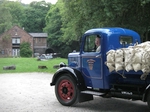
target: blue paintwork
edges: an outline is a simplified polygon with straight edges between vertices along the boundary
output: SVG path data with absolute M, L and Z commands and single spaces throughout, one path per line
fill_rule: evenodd
M 134 81 L 132 81 L 132 78 L 128 78 L 129 80 L 123 78 L 117 74 L 112 72 L 113 73 L 109 73 L 108 69 L 105 64 L 106 60 L 106 52 L 110 50 L 110 49 L 114 49 L 115 50 L 123 47 L 120 43 L 119 38 L 120 40 L 120 36 L 131 36 L 133 37 L 132 44 L 130 45 L 134 45 L 138 40 L 139 44 L 141 42 L 139 34 L 134 31 L 127 29 L 115 27 L 116 28 L 97 28 L 86 31 L 82 37 L 82 42 L 81 47 L 79 52 L 73 53 L 69 53 L 68 58 L 68 63 L 69 67 L 71 67 L 80 71 L 84 79 L 85 85 L 89 87 L 95 88 L 110 89 L 111 86 L 110 85 L 116 81 L 116 77 L 120 82 L 126 83 L 130 83 L 132 82 L 134 83 Z M 91 34 L 100 35 L 101 35 L 101 51 L 100 53 L 92 52 L 88 53 L 83 51 L 85 38 L 89 35 L 93 35 Z M 139 80 L 139 78 L 140 72 L 136 73 L 132 71 L 127 73 L 126 74 L 127 78 L 129 76 L 131 77 L 135 75 Z M 92 71 L 90 68 L 88 63 L 89 61 L 93 63 Z M 140 82 L 140 80 L 136 81 L 135 80 L 135 84 Z M 141 83 L 145 83 L 143 82 L 141 80 Z M 129 45 L 125 46 L 128 47 L 128 46 Z M 139 75 L 137 75 L 138 73 Z

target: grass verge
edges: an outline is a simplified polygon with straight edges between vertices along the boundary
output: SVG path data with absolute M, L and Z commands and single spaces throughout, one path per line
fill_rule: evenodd
M 67 65 L 67 59 L 61 58 L 56 58 L 44 61 L 37 61 L 37 59 L 35 58 L 0 58 L 0 73 L 20 73 L 35 72 L 40 72 L 53 73 L 57 71 L 55 70 L 58 70 L 53 68 L 54 65 L 58 65 L 61 62 L 65 62 Z M 16 69 L 14 70 L 3 70 L 4 65 L 5 66 L 9 66 L 12 65 L 16 66 Z M 45 66 L 48 68 L 46 69 L 39 69 L 38 66 Z

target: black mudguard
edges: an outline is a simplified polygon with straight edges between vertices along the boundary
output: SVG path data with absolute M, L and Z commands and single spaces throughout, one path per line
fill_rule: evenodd
M 52 82 L 50 84 L 51 86 L 55 85 L 56 82 L 58 78 L 62 75 L 67 73 L 68 74 L 75 79 L 76 82 L 79 89 L 81 90 L 85 89 L 85 85 L 84 80 L 82 76 L 82 73 L 78 70 L 73 68 L 67 67 L 61 67 L 61 68 L 57 70 L 52 79 Z

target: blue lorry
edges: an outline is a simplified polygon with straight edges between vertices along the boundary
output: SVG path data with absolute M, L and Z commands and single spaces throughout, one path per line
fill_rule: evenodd
M 115 71 L 110 72 L 107 66 L 106 67 L 107 56 L 107 52 L 111 50 L 116 50 L 122 48 L 126 48 L 130 46 L 133 46 L 138 43 L 141 43 L 140 37 L 138 33 L 132 30 L 118 27 L 114 27 L 110 28 L 97 28 L 91 29 L 85 32 L 82 37 L 81 39 L 80 50 L 79 52 L 74 51 L 74 52 L 68 54 L 68 63 L 67 65 L 63 64 L 60 65 L 60 67 L 53 76 L 52 80 L 50 84 L 51 86 L 55 85 L 55 93 L 58 100 L 61 104 L 66 106 L 70 106 L 79 102 L 83 102 L 91 100 L 93 100 L 93 95 L 102 96 L 100 97 L 108 98 L 115 97 L 120 98 L 137 100 L 141 100 L 148 103 L 149 108 L 150 106 L 150 79 L 149 75 L 147 76 L 145 80 L 141 80 L 140 77 L 142 73 L 140 70 L 136 72 L 132 70 L 130 71 L 122 70 L 117 72 Z M 101 38 L 100 39 L 101 48 L 100 52 L 95 52 L 95 46 L 94 42 L 97 35 Z M 124 77 L 121 75 L 120 74 L 124 74 Z

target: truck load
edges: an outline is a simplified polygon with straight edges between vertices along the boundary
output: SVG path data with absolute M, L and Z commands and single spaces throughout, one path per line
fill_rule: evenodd
M 52 80 L 50 84 L 51 86 L 55 86 L 55 94 L 57 99 L 62 105 L 66 106 L 70 106 L 75 104 L 79 102 L 83 102 L 87 101 L 92 100 L 94 95 L 103 97 L 104 98 L 114 98 L 112 97 L 128 99 L 139 100 L 148 103 L 148 107 L 150 107 L 150 62 L 149 64 L 150 56 L 150 43 L 149 41 L 141 43 L 140 35 L 136 32 L 132 30 L 124 28 L 116 27 L 112 27 L 110 28 L 96 28 L 88 30 L 83 34 L 81 40 L 80 49 L 77 53 L 74 49 L 74 51 L 68 54 L 68 61 L 67 65 L 61 64 L 60 68 L 54 73 Z
M 128 72 L 132 70 L 134 70 L 136 72 L 141 70 L 143 73 L 140 78 L 142 79 L 140 80 L 145 80 L 147 76 L 150 72 L 150 62 L 149 64 L 150 56 L 150 42 L 148 41 L 146 42 L 144 42 L 140 44 L 135 44 L 134 46 L 130 46 L 126 48 L 122 48 L 115 50 L 110 50 L 105 54 L 107 54 L 107 58 L 106 65 L 108 66 L 109 70 L 109 72 L 115 71 L 117 72 L 121 70 L 126 70 Z M 122 75 L 124 75 L 123 73 Z

